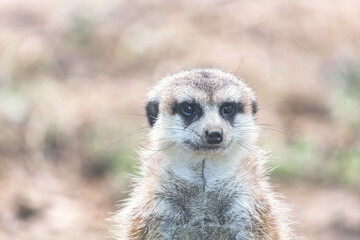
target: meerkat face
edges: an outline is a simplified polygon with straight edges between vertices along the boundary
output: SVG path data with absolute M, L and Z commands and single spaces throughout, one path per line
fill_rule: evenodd
M 255 141 L 257 134 L 257 126 L 255 122 L 255 115 L 257 111 L 257 107 L 253 93 L 249 87 L 242 81 L 230 74 L 218 70 L 210 69 L 198 69 L 196 70 L 186 71 L 166 77 L 150 92 L 146 110 L 149 124 L 151 128 L 151 141 L 157 143 L 162 147 L 170 146 L 184 149 L 197 154 L 202 153 L 211 154 L 215 153 L 226 152 L 232 149 L 246 148 L 251 149 L 251 143 Z

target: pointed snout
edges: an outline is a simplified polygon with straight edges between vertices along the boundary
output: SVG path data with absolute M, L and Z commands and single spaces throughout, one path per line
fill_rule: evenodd
M 211 145 L 218 145 L 222 143 L 224 139 L 224 132 L 222 126 L 222 121 L 217 109 L 213 109 L 213 110 L 208 112 L 205 117 L 204 121 L 205 123 L 203 126 L 203 140 L 206 144 Z

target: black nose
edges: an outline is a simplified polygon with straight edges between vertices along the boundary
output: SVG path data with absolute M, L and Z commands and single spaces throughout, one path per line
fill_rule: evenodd
M 214 130 L 216 131 L 205 131 L 206 138 L 206 142 L 209 144 L 218 144 L 222 142 L 223 140 L 223 132 L 218 130 Z

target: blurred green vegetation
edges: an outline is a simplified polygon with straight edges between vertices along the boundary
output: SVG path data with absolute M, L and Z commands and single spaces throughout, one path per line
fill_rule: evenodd
M 332 149 L 327 149 L 318 145 L 312 140 L 299 137 L 292 139 L 288 145 L 283 145 L 274 147 L 280 149 L 280 155 L 276 160 L 272 162 L 274 169 L 273 173 L 275 176 L 291 178 L 295 177 L 307 180 L 311 179 L 319 181 L 330 182 L 349 185 L 358 188 L 360 185 L 360 63 L 356 61 L 349 64 L 341 66 L 342 68 L 336 69 L 331 77 L 333 82 L 329 98 L 331 113 L 334 122 L 341 127 L 346 134 L 344 142 Z
M 274 176 L 286 178 L 294 180 L 305 180 L 328 182 L 348 185 L 352 187 L 356 187 L 360 186 L 360 153 L 359 148 L 347 149 L 335 149 L 330 155 L 316 146 L 311 141 L 297 140 L 290 144 L 287 148 L 280 150 L 280 154 L 271 163 L 274 169 L 272 173 Z
M 344 65 L 334 73 L 334 83 L 333 92 L 331 98 L 331 102 L 334 111 L 334 115 L 339 119 L 345 123 L 348 123 L 351 131 L 360 132 L 360 61 L 356 61 L 348 64 Z
M 120 144 L 104 144 L 103 140 L 99 139 L 94 139 L 91 145 L 89 150 L 100 160 L 109 162 L 109 170 L 111 174 L 134 174 L 139 162 L 138 161 L 137 156 L 134 149 L 129 148 L 129 146 L 124 144 L 118 145 Z
M 71 19 L 70 25 L 67 31 L 64 35 L 66 40 L 74 44 L 80 48 L 82 48 L 90 44 L 92 39 L 93 39 L 93 33 L 96 27 L 95 17 L 82 13 L 74 13 Z

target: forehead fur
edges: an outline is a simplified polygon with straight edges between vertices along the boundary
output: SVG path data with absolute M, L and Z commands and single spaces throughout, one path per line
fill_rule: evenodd
M 247 84 L 233 75 L 216 69 L 196 69 L 194 70 L 184 71 L 171 75 L 165 77 L 155 86 L 149 94 L 149 100 L 157 100 L 162 105 L 167 105 L 173 102 L 194 101 L 204 104 L 211 105 L 218 105 L 225 102 L 233 101 L 248 104 L 255 100 L 254 94 Z

